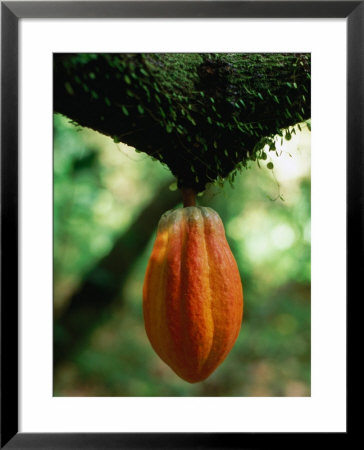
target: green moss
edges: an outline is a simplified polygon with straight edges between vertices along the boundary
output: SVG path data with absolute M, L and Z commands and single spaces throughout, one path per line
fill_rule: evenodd
M 310 54 L 196 54 L 177 54 L 55 54 L 55 110 L 66 115 L 79 124 L 92 128 L 108 136 L 121 136 L 122 141 L 164 162 L 178 180 L 179 185 L 190 186 L 201 192 L 209 182 L 226 179 L 235 172 L 237 164 L 247 168 L 247 163 L 261 157 L 263 147 L 268 143 L 270 151 L 275 149 L 273 138 L 277 133 L 289 139 L 291 126 L 310 118 Z M 71 80 L 82 80 L 71 85 Z

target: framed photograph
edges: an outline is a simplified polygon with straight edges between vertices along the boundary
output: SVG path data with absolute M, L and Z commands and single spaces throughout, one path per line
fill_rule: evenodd
M 1 448 L 257 448 L 278 439 L 293 443 L 331 434 L 337 439 L 348 439 L 347 404 L 347 303 L 360 276 L 363 206 L 363 104 L 364 2 L 245 1 L 21 2 L 1 2 L 1 256 Z

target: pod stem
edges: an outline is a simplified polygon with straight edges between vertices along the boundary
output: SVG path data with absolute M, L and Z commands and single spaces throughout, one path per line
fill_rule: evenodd
M 196 206 L 196 192 L 191 188 L 182 188 L 181 191 L 182 191 L 183 205 L 185 207 L 192 206 Z

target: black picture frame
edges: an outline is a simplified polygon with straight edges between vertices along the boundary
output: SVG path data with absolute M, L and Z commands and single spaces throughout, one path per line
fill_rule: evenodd
M 363 182 L 364 112 L 364 1 L 159 1 L 136 1 L 112 2 L 92 1 L 53 2 L 41 1 L 36 2 L 8 1 L 1 2 L 1 207 L 1 448 L 24 449 L 102 449 L 187 448 L 254 448 L 271 445 L 275 442 L 282 444 L 282 433 L 75 433 L 18 433 L 18 282 L 19 247 L 18 242 L 18 132 L 18 56 L 19 52 L 18 31 L 19 19 L 27 18 L 261 18 L 346 18 L 347 25 L 347 180 L 347 305 L 357 291 L 358 282 L 362 277 L 363 269 L 360 263 L 362 250 L 364 198 Z M 308 433 L 291 433 L 284 436 L 286 444 L 306 443 L 313 437 Z M 334 433 L 337 443 L 349 437 L 349 424 L 346 433 Z M 327 439 L 325 433 L 315 433 L 315 443 L 321 436 Z

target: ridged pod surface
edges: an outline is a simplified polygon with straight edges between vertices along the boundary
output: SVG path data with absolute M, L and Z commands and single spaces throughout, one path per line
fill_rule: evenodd
M 243 312 L 243 298 L 242 285 L 237 265 L 226 239 L 223 224 L 218 214 L 212 208 L 191 206 L 165 212 L 160 220 L 156 238 L 145 276 L 143 291 L 143 308 L 146 331 L 153 348 L 163 361 L 167 364 L 182 378 L 191 383 L 202 381 L 208 377 L 226 357 L 234 345 L 240 330 Z

